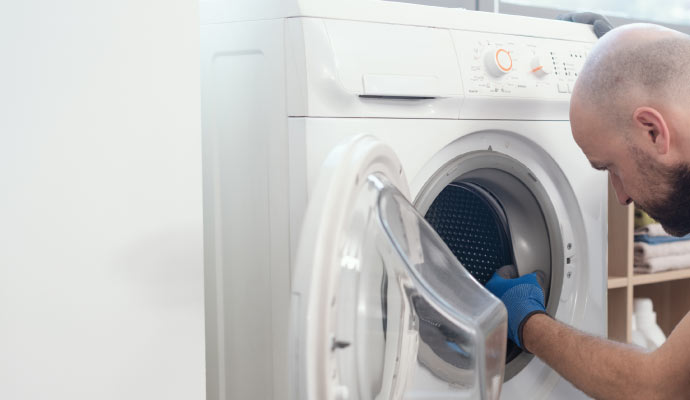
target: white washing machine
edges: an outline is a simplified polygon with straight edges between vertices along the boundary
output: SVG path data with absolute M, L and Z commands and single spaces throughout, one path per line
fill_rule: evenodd
M 571 87 L 595 37 L 587 25 L 377 0 L 256 0 L 250 1 L 202 0 L 202 94 L 204 165 L 208 399 L 423 399 L 494 398 L 517 399 L 558 399 L 586 397 L 539 360 L 505 342 L 505 309 L 481 287 L 499 265 L 514 263 L 522 274 L 541 269 L 546 275 L 547 309 L 556 319 L 596 335 L 606 335 L 606 267 L 607 175 L 592 169 L 571 137 L 568 114 Z

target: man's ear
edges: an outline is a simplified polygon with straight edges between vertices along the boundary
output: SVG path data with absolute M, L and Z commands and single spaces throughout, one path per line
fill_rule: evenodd
M 649 144 L 651 144 L 660 155 L 668 154 L 670 149 L 671 134 L 665 121 L 660 112 L 653 108 L 644 106 L 646 107 L 638 107 L 633 114 L 633 121 L 637 130 L 643 132 Z

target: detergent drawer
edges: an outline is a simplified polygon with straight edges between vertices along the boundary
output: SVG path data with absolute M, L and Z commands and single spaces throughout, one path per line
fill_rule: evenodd
M 290 116 L 428 118 L 457 119 L 463 99 L 463 90 L 457 58 L 451 34 L 447 29 L 352 21 L 306 18 L 293 18 L 286 21 L 286 54 L 288 90 L 288 111 Z

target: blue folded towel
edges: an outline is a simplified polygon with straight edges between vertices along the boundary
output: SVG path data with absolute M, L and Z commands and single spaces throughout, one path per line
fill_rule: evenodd
M 634 235 L 634 242 L 643 242 L 652 245 L 674 242 L 690 240 L 690 234 L 682 237 L 664 236 L 652 236 L 645 234 L 639 235 Z

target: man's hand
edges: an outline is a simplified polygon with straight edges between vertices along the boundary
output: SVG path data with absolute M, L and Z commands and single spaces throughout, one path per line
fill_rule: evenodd
M 522 332 L 524 324 L 530 316 L 539 313 L 545 314 L 544 297 L 544 292 L 538 281 L 537 273 L 528 274 L 518 278 L 512 278 L 517 276 L 517 271 L 514 265 L 501 267 L 486 284 L 486 288 L 502 301 L 506 306 L 508 313 L 508 336 L 515 344 L 524 349 L 522 337 Z
M 600 38 L 613 28 L 612 24 L 603 16 L 599 14 L 588 12 L 582 13 L 572 13 L 560 15 L 556 19 L 567 21 L 586 24 L 592 25 L 595 35 Z

